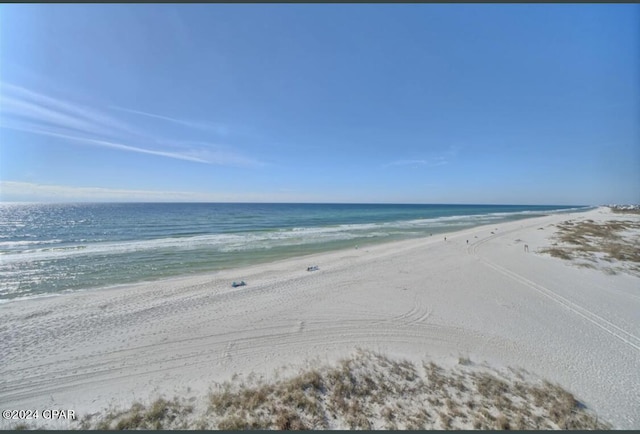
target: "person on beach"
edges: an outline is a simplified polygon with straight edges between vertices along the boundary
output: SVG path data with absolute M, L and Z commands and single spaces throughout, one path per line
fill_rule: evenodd
M 469 242 L 469 240 L 466 240 L 466 244 L 470 243 Z
M 529 248 L 527 244 L 524 245 L 524 250 L 525 252 L 529 252 Z
M 444 238 L 444 241 L 446 241 L 446 235 Z

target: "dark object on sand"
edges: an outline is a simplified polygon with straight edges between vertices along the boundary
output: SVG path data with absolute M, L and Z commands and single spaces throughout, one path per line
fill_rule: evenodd
M 319 270 L 319 268 L 316 264 L 316 266 L 311 266 L 307 267 L 307 271 L 315 271 Z
M 245 286 L 247 284 L 243 281 L 237 282 L 235 280 L 232 284 L 233 287 Z

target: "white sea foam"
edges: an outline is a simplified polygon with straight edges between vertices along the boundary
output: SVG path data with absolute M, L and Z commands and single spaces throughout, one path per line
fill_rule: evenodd
M 163 251 L 189 250 L 206 248 L 221 252 L 261 250 L 283 247 L 351 240 L 361 238 L 385 238 L 391 235 L 419 235 L 421 230 L 426 232 L 430 229 L 436 231 L 449 228 L 469 227 L 519 215 L 549 214 L 549 211 L 522 211 L 509 213 L 494 213 L 478 215 L 450 216 L 390 222 L 352 224 L 318 227 L 299 227 L 269 231 L 262 231 L 231 234 L 216 234 L 116 242 L 104 242 L 26 249 L 18 252 L 10 251 L 0 252 L 0 256 L 4 264 L 29 261 L 41 261 L 62 259 L 83 255 L 113 255 L 158 250 Z M 11 248 L 58 243 L 62 240 L 0 242 L 0 247 Z
M 59 239 L 55 239 L 53 240 L 48 240 L 26 241 L 0 241 L 0 249 L 10 249 L 23 246 L 40 245 L 53 244 L 63 242 Z

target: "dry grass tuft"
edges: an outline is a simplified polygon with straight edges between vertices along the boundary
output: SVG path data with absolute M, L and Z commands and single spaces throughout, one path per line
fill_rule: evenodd
M 555 235 L 555 242 L 549 247 L 539 251 L 564 260 L 580 260 L 576 265 L 586 268 L 594 268 L 600 259 L 608 264 L 602 266 L 603 270 L 609 274 L 614 274 L 618 271 L 625 271 L 635 274 L 640 274 L 640 251 L 637 247 L 640 243 L 640 236 L 634 235 L 632 231 L 640 231 L 640 221 L 626 220 L 613 220 L 597 223 L 592 220 L 585 220 L 576 222 L 566 221 L 557 225 L 558 230 Z
M 598 420 L 567 391 L 548 382 L 527 382 L 521 372 L 513 370 L 508 375 L 474 365 L 469 359 L 451 368 L 446 369 L 431 362 L 422 362 L 422 371 L 409 361 L 392 359 L 370 351 L 358 351 L 355 355 L 332 366 L 305 370 L 290 378 L 265 382 L 261 379 L 248 384 L 239 378 L 213 386 L 200 415 L 193 414 L 193 407 L 175 398 L 171 402 L 160 398 L 148 406 L 138 403 L 123 411 L 111 411 L 100 417 L 87 416 L 79 426 L 83 429 L 211 429 L 234 430 L 259 429 L 293 430 L 328 429 L 608 429 L 609 425 Z
M 618 214 L 636 214 L 636 215 L 640 214 L 640 208 L 636 208 L 638 207 L 637 204 L 635 208 L 625 208 L 621 207 L 611 206 L 609 208 L 613 213 Z
M 569 251 L 561 248 L 553 247 L 555 248 L 550 248 L 542 249 L 541 252 L 543 253 L 547 253 L 554 257 L 566 260 L 570 260 L 574 258 L 573 257 Z
M 157 399 L 148 406 L 146 406 L 139 402 L 135 402 L 129 409 L 119 411 L 111 409 L 106 414 L 101 416 L 97 414 L 87 415 L 78 422 L 80 429 L 120 430 L 133 429 L 167 429 L 186 428 L 184 421 L 189 414 L 193 412 L 193 407 L 176 397 L 171 401 L 161 398 Z

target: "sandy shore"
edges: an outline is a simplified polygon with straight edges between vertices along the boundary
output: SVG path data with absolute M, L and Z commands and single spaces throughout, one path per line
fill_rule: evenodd
M 281 365 L 300 366 L 307 360 L 334 361 L 358 347 L 417 361 L 427 358 L 440 363 L 455 363 L 461 356 L 495 365 L 523 368 L 564 387 L 616 428 L 640 429 L 640 277 L 626 273 L 611 275 L 599 269 L 581 268 L 538 251 L 550 245 L 555 224 L 569 220 L 639 219 L 638 215 L 617 215 L 604 208 L 588 212 L 540 217 L 494 226 L 486 226 L 439 236 L 321 254 L 194 277 L 176 278 L 153 283 L 0 304 L 0 409 L 69 409 L 80 415 L 113 405 L 122 406 L 160 394 L 205 393 L 212 382 L 226 380 L 236 373 L 270 374 Z M 65 422 L 51 420 L 46 426 L 61 429 Z M 231 288 L 233 280 L 245 280 L 248 286 Z M 305 271 L 310 265 L 318 265 L 318 271 Z M 11 426 L 2 420 L 0 428 Z

